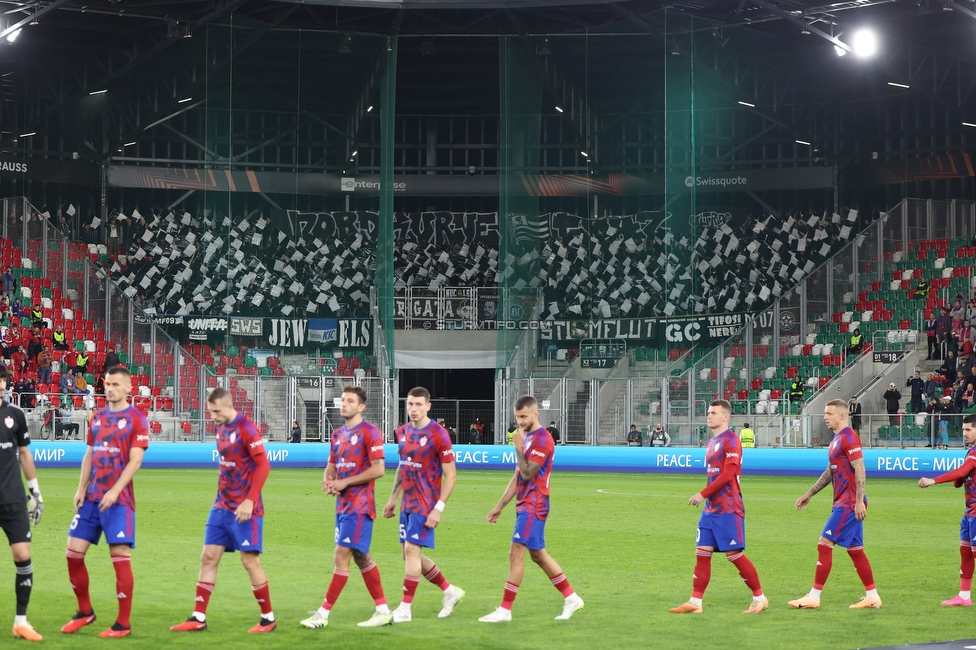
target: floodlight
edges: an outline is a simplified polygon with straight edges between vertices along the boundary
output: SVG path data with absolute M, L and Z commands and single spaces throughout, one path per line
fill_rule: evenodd
M 877 37 L 873 30 L 867 29 L 860 29 L 853 35 L 852 46 L 854 53 L 861 58 L 869 58 L 876 54 L 878 47 Z
M 6 40 L 10 43 L 14 43 L 14 42 L 20 34 L 22 30 L 21 28 L 17 28 L 17 29 L 11 32 L 6 36 Z
M 748 107 L 753 108 L 755 108 L 755 104 L 750 103 L 743 101 L 738 101 L 738 104 Z

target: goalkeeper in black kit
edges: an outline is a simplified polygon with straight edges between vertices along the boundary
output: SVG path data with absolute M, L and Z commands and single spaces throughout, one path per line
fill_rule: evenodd
M 42 641 L 42 636 L 36 632 L 27 620 L 26 614 L 32 588 L 33 570 L 30 557 L 31 523 L 39 523 L 44 507 L 38 484 L 34 462 L 29 448 L 30 438 L 24 412 L 4 399 L 0 404 L 0 525 L 8 539 L 16 568 L 15 592 L 16 596 L 16 613 L 12 630 L 15 637 L 33 641 Z M 0 364 L 0 395 L 5 395 L 9 377 L 6 365 Z M 26 495 L 20 476 L 21 470 L 27 480 L 29 491 Z

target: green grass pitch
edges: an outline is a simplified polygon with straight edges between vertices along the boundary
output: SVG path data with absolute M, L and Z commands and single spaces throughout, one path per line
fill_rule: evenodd
M 208 632 L 173 634 L 167 628 L 185 619 L 192 608 L 203 526 L 216 489 L 216 470 L 142 470 L 136 478 L 138 546 L 133 552 L 135 583 L 132 638 L 115 641 L 94 638 L 115 619 L 114 574 L 104 544 L 89 551 L 88 563 L 97 624 L 69 637 L 58 631 L 76 609 L 63 555 L 77 471 L 42 469 L 39 474 L 47 509 L 33 543 L 35 583 L 29 617 L 49 647 L 105 647 L 112 644 L 145 647 L 293 648 L 305 643 L 340 648 L 520 648 L 713 647 L 786 648 L 855 647 L 976 637 L 973 610 L 938 605 L 958 591 L 958 523 L 963 507 L 963 493 L 943 484 L 923 491 L 911 480 L 868 480 L 869 509 L 865 545 L 884 604 L 881 610 L 850 611 L 864 591 L 844 550 L 837 548 L 820 610 L 794 611 L 786 603 L 810 589 L 816 560 L 816 543 L 830 506 L 829 492 L 820 493 L 804 513 L 794 510 L 794 501 L 815 479 L 743 476 L 747 518 L 748 554 L 757 567 L 772 607 L 758 616 L 742 616 L 751 596 L 724 555 L 716 555 L 703 615 L 671 615 L 667 610 L 690 596 L 697 511 L 685 502 L 704 485 L 705 476 L 555 473 L 552 479 L 552 511 L 546 532 L 548 548 L 587 604 L 570 622 L 554 621 L 563 599 L 530 561 L 509 624 L 487 625 L 476 620 L 498 606 L 504 585 L 514 508 L 512 503 L 497 526 L 483 520 L 510 476 L 507 472 L 463 471 L 437 533 L 437 549 L 429 553 L 449 579 L 468 591 L 450 619 L 436 619 L 442 593 L 422 580 L 409 625 L 360 630 L 355 624 L 371 616 L 372 603 L 355 568 L 326 629 L 306 630 L 297 623 L 320 604 L 332 571 L 334 500 L 320 492 L 321 470 L 273 470 L 265 491 L 265 564 L 279 630 L 259 638 L 246 632 L 260 614 L 237 555 L 225 555 L 208 613 Z M 392 607 L 398 604 L 403 574 L 395 520 L 377 520 L 372 548 Z M 4 581 L 0 595 L 7 626 L 13 620 L 13 585 Z M 377 487 L 379 508 L 390 493 L 392 471 Z M 12 584 L 14 571 L 8 558 L 6 569 Z

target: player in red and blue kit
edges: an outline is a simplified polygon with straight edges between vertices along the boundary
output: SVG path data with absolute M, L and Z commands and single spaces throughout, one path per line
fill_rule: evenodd
M 725 400 L 714 400 L 706 412 L 706 423 L 714 435 L 708 443 L 706 455 L 707 483 L 705 488 L 690 498 L 689 505 L 694 506 L 705 503 L 699 522 L 696 540 L 696 564 L 693 576 L 693 592 L 689 601 L 668 611 L 672 613 L 703 613 L 702 598 L 710 580 L 712 555 L 715 550 L 725 553 L 753 594 L 753 600 L 744 614 L 758 614 L 768 607 L 768 600 L 763 593 L 757 571 L 752 563 L 745 555 L 745 516 L 739 480 L 742 460 L 742 447 L 739 438 L 729 427 L 731 404 Z
M 104 379 L 107 406 L 93 414 L 87 441 L 88 447 L 82 461 L 80 482 L 72 503 L 76 513 L 70 525 L 66 555 L 70 582 L 78 601 L 78 612 L 62 629 L 62 633 L 73 633 L 97 620 L 89 597 L 89 578 L 84 559 L 89 546 L 97 543 L 104 532 L 116 574 L 116 590 L 119 610 L 117 619 L 111 627 L 98 635 L 103 638 L 128 636 L 131 632 L 130 622 L 133 588 L 133 576 L 131 568 L 131 550 L 135 545 L 135 504 L 132 480 L 141 465 L 149 440 L 148 418 L 126 402 L 131 390 L 131 375 L 125 366 L 116 366 L 109 369 Z
M 877 591 L 870 563 L 863 550 L 863 521 L 867 515 L 866 475 L 859 435 L 848 424 L 849 407 L 842 399 L 832 399 L 825 404 L 824 422 L 835 433 L 828 450 L 828 467 L 817 481 L 796 503 L 797 510 L 803 510 L 813 496 L 828 484 L 833 483 L 834 498 L 832 510 L 819 540 L 814 586 L 808 594 L 798 599 L 789 601 L 790 606 L 799 609 L 820 607 L 820 594 L 832 568 L 832 554 L 834 545 L 846 547 L 867 593 L 858 603 L 850 605 L 850 609 L 881 608 L 882 602 Z
M 206 524 L 201 564 L 197 585 L 194 611 L 184 623 L 171 627 L 171 631 L 188 632 L 207 630 L 206 612 L 215 584 L 219 563 L 225 551 L 240 551 L 242 562 L 251 580 L 253 594 L 261 610 L 260 622 L 250 629 L 250 633 L 272 632 L 276 627 L 266 575 L 261 564 L 260 555 L 263 549 L 263 519 L 264 513 L 261 491 L 270 472 L 270 467 L 261 435 L 251 420 L 234 409 L 230 395 L 226 389 L 217 387 L 207 397 L 207 409 L 216 427 L 215 435 L 220 466 L 217 495 Z
M 443 591 L 442 608 L 438 614 L 439 619 L 448 617 L 465 594 L 464 590 L 450 583 L 432 560 L 422 553 L 421 548 L 435 548 L 434 532 L 456 482 L 455 460 L 449 434 L 446 429 L 429 418 L 430 394 L 424 387 L 415 387 L 408 392 L 407 409 L 410 422 L 396 430 L 396 436 L 400 460 L 392 492 L 383 512 L 385 519 L 395 516 L 397 496 L 402 489 L 403 495 L 400 518 L 399 537 L 405 560 L 405 573 L 402 602 L 393 612 L 393 623 L 403 623 L 412 621 L 412 603 L 421 575 Z
M 374 492 L 375 480 L 385 475 L 384 460 L 383 434 L 374 426 L 361 418 L 367 403 L 367 392 L 360 386 L 348 386 L 343 389 L 340 410 L 345 422 L 344 426 L 334 431 L 331 437 L 330 455 L 323 479 L 323 490 L 336 496 L 335 553 L 334 571 L 322 606 L 308 618 L 299 622 L 302 626 L 313 629 L 327 627 L 331 610 L 348 581 L 350 564 L 353 559 L 360 569 L 363 579 L 376 607 L 374 615 L 366 621 L 359 623 L 359 627 L 375 627 L 392 624 L 392 614 L 387 604 L 379 571 L 369 551 L 376 512 Z
M 918 484 L 921 489 L 940 483 L 953 482 L 956 488 L 965 486 L 965 499 L 966 507 L 960 523 L 960 592 L 953 598 L 941 602 L 943 606 L 954 607 L 963 606 L 968 607 L 972 605 L 971 592 L 972 581 L 976 562 L 974 544 L 976 544 L 976 446 L 976 414 L 968 414 L 963 421 L 963 437 L 967 448 L 964 462 L 956 469 L 945 473 L 935 478 L 920 478 Z
M 572 588 L 558 563 L 546 550 L 544 531 L 550 508 L 550 479 L 554 455 L 554 443 L 549 431 L 539 423 L 538 403 L 534 397 L 526 395 L 515 400 L 514 411 L 519 428 L 513 433 L 512 441 L 516 454 L 517 468 L 499 502 L 487 515 L 488 523 L 496 523 L 502 511 L 512 499 L 517 497 L 515 529 L 511 540 L 510 565 L 501 605 L 488 615 L 479 618 L 480 622 L 493 623 L 512 621 L 511 610 L 524 574 L 524 556 L 527 548 L 531 558 L 548 576 L 552 584 L 564 597 L 563 611 L 555 620 L 567 620 L 584 607 L 584 601 Z

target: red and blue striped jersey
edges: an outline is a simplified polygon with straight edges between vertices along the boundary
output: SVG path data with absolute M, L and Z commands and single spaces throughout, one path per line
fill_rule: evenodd
M 741 470 L 742 448 L 738 437 L 732 430 L 726 430 L 709 441 L 706 454 L 707 483 L 712 483 L 728 469 L 734 468 L 734 477 L 715 493 L 707 497 L 702 511 L 715 514 L 735 514 L 744 517 L 744 508 L 739 481 Z
M 383 435 L 375 426 L 365 421 L 351 428 L 344 426 L 335 430 L 332 435 L 329 462 L 336 466 L 337 479 L 346 479 L 366 471 L 372 466 L 372 461 L 384 459 Z M 376 518 L 376 512 L 374 490 L 375 480 L 367 483 L 347 487 L 336 499 L 336 514 L 367 514 L 371 520 Z
M 119 412 L 113 412 L 107 407 L 97 411 L 92 418 L 87 443 L 92 449 L 91 475 L 86 494 L 87 500 L 98 503 L 111 488 L 118 482 L 128 463 L 131 448 L 136 447 L 146 449 L 149 444 L 149 430 L 147 418 L 135 408 L 129 406 Z M 120 494 L 117 502 L 134 510 L 135 506 L 133 483 L 131 481 Z
M 843 507 L 853 510 L 856 502 L 856 484 L 852 461 L 863 458 L 861 442 L 857 433 L 850 427 L 845 427 L 842 431 L 836 434 L 829 445 L 828 456 L 834 495 L 833 507 Z
M 420 429 L 416 429 L 409 423 L 399 428 L 396 433 L 400 463 L 398 470 L 401 476 L 401 484 L 403 492 L 402 511 L 411 514 L 428 515 L 440 497 L 442 470 L 442 463 L 454 463 L 454 456 L 449 434 L 442 426 L 432 420 L 428 425 Z
M 554 454 L 554 443 L 551 435 L 545 427 L 540 428 L 526 434 L 523 445 L 523 452 L 527 462 L 539 464 L 540 468 L 536 475 L 531 479 L 526 481 L 516 469 L 517 500 L 516 512 L 533 514 L 538 520 L 546 520 L 550 507 L 550 480 Z
M 220 471 L 215 506 L 222 509 L 233 511 L 248 497 L 252 484 L 252 478 L 256 465 L 256 459 L 266 455 L 263 438 L 253 423 L 245 414 L 241 413 L 230 423 L 218 426 L 215 434 L 219 456 Z M 260 495 L 254 501 L 252 516 L 264 516 L 263 502 Z
M 965 490 L 965 501 L 966 505 L 965 516 L 970 517 L 976 517 L 976 468 L 966 475 L 964 484 Z M 976 446 L 967 450 L 964 463 L 976 463 Z

